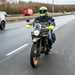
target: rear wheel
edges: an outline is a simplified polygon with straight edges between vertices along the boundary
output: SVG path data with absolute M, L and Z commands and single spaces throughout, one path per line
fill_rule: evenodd
M 1 31 L 5 29 L 5 21 L 2 21 L 0 27 Z
M 38 57 L 37 46 L 36 48 L 35 44 L 33 44 L 31 49 L 30 58 L 30 63 L 33 68 L 36 68 L 38 65 Z

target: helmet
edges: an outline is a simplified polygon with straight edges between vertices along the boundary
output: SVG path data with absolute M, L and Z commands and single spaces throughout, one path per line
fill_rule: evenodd
M 40 7 L 39 10 L 40 15 L 46 15 L 48 11 L 47 7 Z

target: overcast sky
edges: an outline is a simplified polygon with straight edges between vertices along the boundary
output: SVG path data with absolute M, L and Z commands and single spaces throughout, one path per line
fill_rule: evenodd
M 54 0 L 54 3 L 57 4 L 75 4 L 75 0 Z M 30 1 L 37 2 L 48 3 L 52 3 L 52 0 L 21 0 L 22 1 L 26 1 L 26 2 Z M 10 1 L 15 1 L 15 2 L 20 0 L 9 0 Z

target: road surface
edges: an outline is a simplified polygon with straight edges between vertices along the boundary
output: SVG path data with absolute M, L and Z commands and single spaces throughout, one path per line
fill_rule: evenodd
M 31 37 L 30 31 L 31 32 L 32 30 L 31 29 L 27 29 L 25 28 L 26 22 L 24 21 L 11 23 L 7 24 L 7 26 L 5 30 L 6 31 L 1 32 L 0 30 L 0 75 L 75 75 L 75 58 L 74 60 L 75 54 L 75 17 L 74 15 L 71 15 L 67 16 L 57 17 L 55 18 L 56 22 L 56 27 L 55 31 L 57 39 L 56 43 L 54 44 L 52 50 L 51 48 L 51 52 L 50 55 L 45 57 L 46 56 L 42 56 L 41 58 L 39 67 L 37 69 L 33 69 L 30 65 L 30 51 L 32 42 Z

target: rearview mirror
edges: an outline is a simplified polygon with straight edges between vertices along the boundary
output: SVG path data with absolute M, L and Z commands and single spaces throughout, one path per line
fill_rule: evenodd
M 27 18 L 26 22 L 30 22 L 29 18 L 28 20 Z
M 54 22 L 54 19 L 50 20 L 53 22 Z

